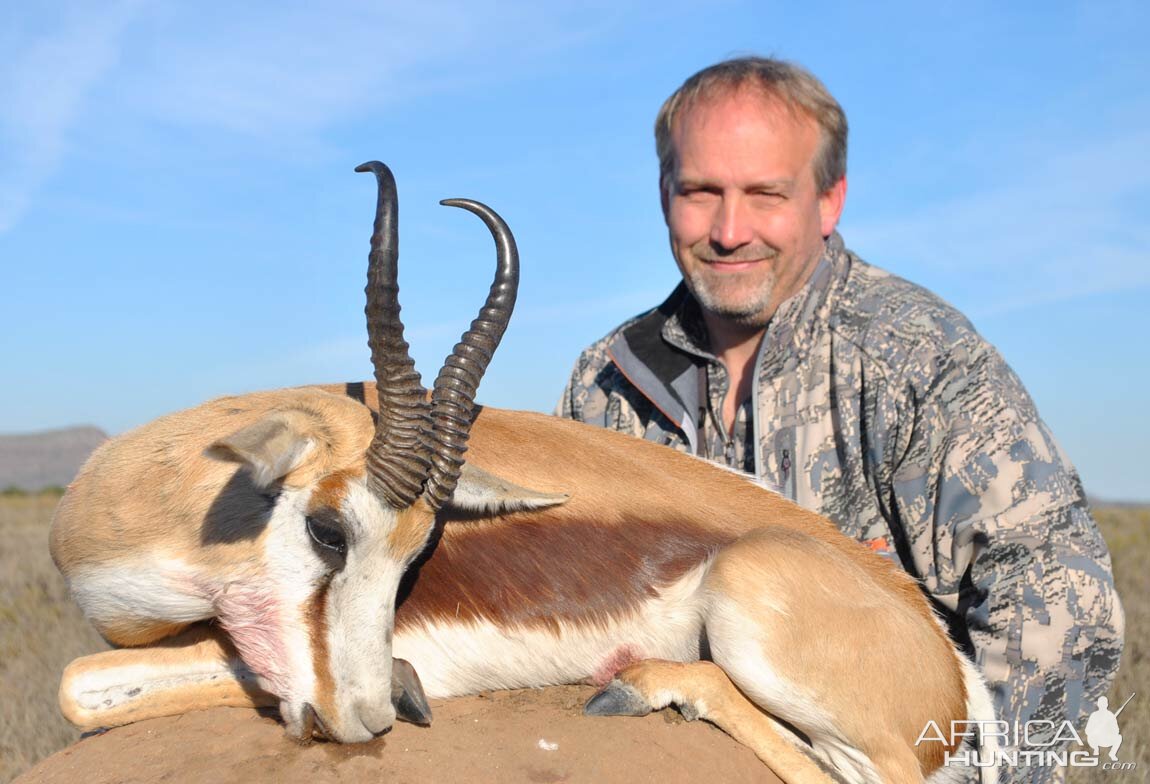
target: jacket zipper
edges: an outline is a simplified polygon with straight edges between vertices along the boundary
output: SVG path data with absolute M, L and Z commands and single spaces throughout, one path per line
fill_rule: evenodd
M 761 368 L 767 342 L 765 334 L 757 352 L 752 372 L 751 399 L 752 444 L 754 463 L 754 475 L 757 481 L 763 481 L 765 473 L 761 426 L 760 422 L 761 416 L 759 401 L 759 392 Z

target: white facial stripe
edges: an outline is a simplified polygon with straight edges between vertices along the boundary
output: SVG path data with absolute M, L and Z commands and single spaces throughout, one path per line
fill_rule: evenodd
M 373 543 L 379 541 L 385 542 L 397 523 L 397 515 L 395 511 L 375 498 L 367 488 L 366 479 L 348 480 L 341 512 L 351 538 L 373 547 Z
M 331 580 L 326 599 L 326 626 L 328 650 L 328 667 L 334 681 L 336 716 L 324 719 L 345 740 L 365 740 L 394 722 L 394 710 L 391 704 L 391 633 L 396 593 L 406 567 L 389 549 L 389 538 L 397 523 L 397 514 L 370 495 L 364 483 L 349 484 L 342 511 L 346 522 L 352 528 L 346 564 Z
M 396 633 L 392 655 L 410 661 L 420 676 L 426 695 L 431 698 L 453 697 L 485 690 L 571 683 L 593 677 L 602 664 L 616 657 L 622 645 L 644 657 L 683 661 L 698 660 L 701 625 L 702 580 L 710 565 L 709 561 L 694 568 L 627 617 L 596 626 L 560 625 L 558 635 L 546 629 L 504 628 L 488 622 L 470 623 L 441 623 L 408 627 Z
M 315 677 L 309 628 L 305 614 L 306 608 L 325 577 L 326 566 L 315 553 L 305 526 L 307 490 L 285 490 L 280 496 L 269 522 L 265 542 L 265 556 L 262 572 L 242 576 L 232 588 L 266 596 L 269 605 L 263 613 L 260 608 L 231 603 L 235 614 L 247 610 L 251 614 L 244 618 L 231 613 L 229 618 L 221 618 L 247 663 L 262 674 L 270 675 L 276 682 L 273 691 L 283 699 L 301 702 L 309 700 L 315 689 Z M 252 631 L 253 639 L 263 645 L 259 653 L 245 649 L 244 631 Z M 251 605 L 246 596 L 243 601 Z

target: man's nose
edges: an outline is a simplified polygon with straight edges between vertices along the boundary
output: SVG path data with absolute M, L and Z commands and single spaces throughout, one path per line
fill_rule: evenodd
M 753 230 L 745 201 L 737 195 L 725 196 L 720 201 L 713 219 L 710 235 L 711 242 L 716 246 L 731 250 L 753 242 Z

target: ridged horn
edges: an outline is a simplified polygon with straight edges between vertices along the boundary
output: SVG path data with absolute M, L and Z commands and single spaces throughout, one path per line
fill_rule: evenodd
M 513 235 L 500 216 L 484 204 L 466 199 L 448 199 L 439 203 L 466 209 L 481 218 L 493 236 L 497 252 L 497 270 L 485 304 L 446 360 L 433 385 L 431 407 L 432 428 L 431 469 L 425 492 L 425 500 L 434 509 L 439 509 L 453 493 L 459 478 L 474 413 L 474 402 L 479 384 L 505 331 L 515 303 L 519 278 L 519 258 Z
M 395 180 L 389 168 L 381 162 L 371 161 L 356 167 L 355 172 L 374 172 L 378 186 L 377 206 L 369 258 L 366 312 L 371 356 L 377 387 L 379 411 L 375 433 L 366 457 L 369 489 L 396 509 L 407 508 L 419 496 L 430 469 L 430 457 L 427 443 L 430 407 L 403 334 L 398 297 L 397 267 L 398 253 L 398 207 Z

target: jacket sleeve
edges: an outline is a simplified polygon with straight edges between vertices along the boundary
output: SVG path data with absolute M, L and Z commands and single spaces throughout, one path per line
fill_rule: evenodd
M 597 375 L 606 361 L 605 353 L 595 345 L 583 351 L 577 360 L 567 384 L 554 411 L 555 416 L 586 422 L 588 421 L 584 416 L 584 410 L 590 400 L 592 409 L 602 408 L 601 402 L 597 407 L 596 403 L 605 398 L 596 381 Z M 592 424 L 603 424 L 593 420 Z
M 620 392 L 626 386 L 625 381 L 610 359 L 606 348 L 608 340 L 603 339 L 584 350 L 576 362 L 568 382 L 554 411 L 554 415 L 630 434 L 640 438 L 644 437 L 644 420 Z
M 1081 730 L 1081 718 L 1094 708 L 1118 669 L 1125 620 L 1113 583 L 1109 553 L 1088 508 L 1079 477 L 1038 415 L 1028 394 L 1001 356 L 971 330 L 942 352 L 925 351 L 914 358 L 897 418 L 901 431 L 892 476 L 892 500 L 916 570 L 926 586 L 966 632 L 977 664 L 989 683 L 1000 719 L 1010 722 L 1071 720 Z M 1054 781 L 1056 768 L 1035 768 L 1006 774 L 1011 780 Z
M 561 397 L 552 414 L 559 417 L 578 420 L 579 418 L 576 413 L 576 400 L 578 393 L 576 378 L 574 372 L 562 393 Z

